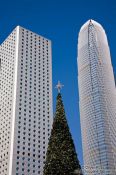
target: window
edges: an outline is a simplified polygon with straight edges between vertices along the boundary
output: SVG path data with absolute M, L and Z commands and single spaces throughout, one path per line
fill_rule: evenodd
M 0 59 L 0 71 L 1 69 L 1 57 Z

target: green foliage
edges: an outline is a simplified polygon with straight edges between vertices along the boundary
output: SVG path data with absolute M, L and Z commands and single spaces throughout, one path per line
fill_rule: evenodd
M 74 174 L 74 171 L 77 170 L 81 170 L 81 168 L 78 160 L 71 134 L 69 130 L 69 129 L 65 115 L 64 107 L 63 104 L 61 94 L 59 93 L 57 97 L 57 101 L 55 117 L 54 119 L 53 126 L 51 133 L 51 136 L 49 142 L 46 158 L 46 162 L 44 168 L 44 175 L 70 175 Z M 75 174 L 79 175 L 82 173 L 77 173 Z

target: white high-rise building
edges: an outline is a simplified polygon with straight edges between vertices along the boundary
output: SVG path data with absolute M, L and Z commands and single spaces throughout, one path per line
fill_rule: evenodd
M 52 64 L 51 41 L 19 26 L 17 26 L 13 31 L 7 38 L 0 46 L 0 112 L 0 175 L 43 175 L 43 167 L 48 144 L 48 140 L 50 135 L 53 120 L 52 99 Z
M 79 33 L 78 44 L 78 74 L 79 92 L 80 114 L 81 125 L 82 135 L 83 155 L 84 161 L 84 165 L 87 175 L 116 175 L 116 92 L 113 72 L 111 60 L 110 52 L 106 35 L 104 30 L 101 25 L 94 21 L 90 20 L 85 23 L 82 27 Z

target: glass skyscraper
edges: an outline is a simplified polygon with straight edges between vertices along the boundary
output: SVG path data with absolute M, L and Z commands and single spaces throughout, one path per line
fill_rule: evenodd
M 89 20 L 82 26 L 79 33 L 78 44 L 78 74 L 79 94 L 80 116 L 81 123 L 82 137 L 83 152 L 84 162 L 84 169 L 87 175 L 116 175 L 116 91 L 114 77 L 111 60 L 110 52 L 106 35 L 104 30 L 100 24 L 92 20 Z

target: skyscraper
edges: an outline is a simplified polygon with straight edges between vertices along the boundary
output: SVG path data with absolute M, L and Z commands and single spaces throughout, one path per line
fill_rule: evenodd
M 52 72 L 51 45 L 51 41 L 30 31 L 18 26 L 17 26 L 4 42 L 0 46 L 0 112 L 0 175 L 43 175 L 43 168 L 48 142 L 53 120 L 52 101 Z
M 83 155 L 84 159 L 84 164 L 87 174 L 92 175 L 112 175 L 116 174 L 116 114 L 116 93 L 115 84 L 112 66 L 110 53 L 107 38 L 104 30 L 100 24 L 92 20 L 85 23 L 80 30 L 79 34 L 78 43 L 78 76 L 79 92 L 80 114 L 81 125 L 82 135 Z

